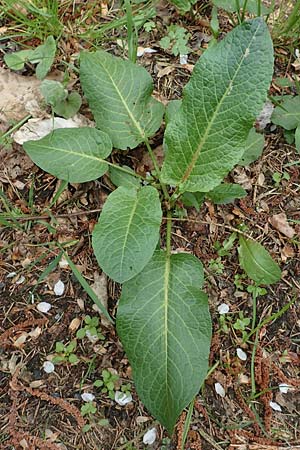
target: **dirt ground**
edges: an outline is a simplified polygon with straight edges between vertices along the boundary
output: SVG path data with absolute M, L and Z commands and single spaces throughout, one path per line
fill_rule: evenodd
M 114 328 L 100 314 L 64 259 L 59 259 L 61 250 L 56 243 L 63 245 L 78 270 L 99 295 L 106 300 L 110 315 L 114 318 L 121 287 L 105 277 L 97 265 L 91 246 L 91 234 L 107 195 L 114 189 L 108 177 L 83 184 L 70 184 L 54 199 L 62 183 L 36 167 L 27 156 L 21 146 L 13 142 L 6 142 L 0 150 L 0 212 L 9 216 L 0 229 L 0 449 L 130 450 L 147 448 L 142 439 L 146 431 L 155 426 L 158 435 L 151 449 L 181 450 L 186 411 L 182 414 L 173 437 L 169 436 L 144 408 L 136 395 L 129 365 Z M 282 129 L 269 126 L 264 131 L 266 142 L 262 158 L 247 167 L 237 166 L 228 176 L 227 181 L 239 183 L 247 190 L 247 197 L 227 205 L 214 205 L 206 200 L 198 213 L 194 208 L 187 208 L 187 218 L 175 220 L 172 232 L 172 247 L 195 254 L 203 262 L 206 274 L 205 289 L 209 295 L 213 326 L 213 338 L 210 356 L 210 372 L 195 402 L 186 449 L 271 450 L 300 448 L 299 312 L 300 272 L 300 174 L 299 155 L 293 146 L 285 143 Z M 200 53 L 207 46 L 209 10 L 196 19 L 190 16 L 181 17 L 163 3 L 158 6 L 157 29 L 152 33 L 141 32 L 139 46 L 157 49 L 157 53 L 145 55 L 137 61 L 146 67 L 155 80 L 155 95 L 165 102 L 179 96 Z M 245 233 L 262 242 L 282 269 L 282 280 L 267 288 L 267 293 L 258 297 L 256 322 L 266 319 L 257 336 L 255 357 L 251 363 L 253 345 L 242 342 L 242 330 L 233 326 L 237 319 L 252 319 L 252 295 L 246 290 L 249 280 L 234 277 L 242 272 L 238 263 L 236 245 L 219 259 L 216 242 L 223 243 L 242 222 L 247 226 Z M 194 50 L 187 65 L 180 65 L 177 58 L 161 50 L 157 44 L 162 25 L 172 20 L 181 22 L 192 35 L 191 46 Z M 103 368 L 118 375 L 114 391 L 129 383 L 133 400 L 123 407 L 92 384 L 101 377 Z M 141 147 L 131 152 L 113 152 L 112 160 L 129 166 L 141 173 L 151 170 L 151 163 Z M 76 340 L 76 362 L 61 361 L 50 374 L 45 372 L 43 364 L 56 354 L 56 342 L 69 343 Z M 280 45 L 276 50 L 275 77 L 298 75 L 291 63 L 293 56 L 288 46 Z M 86 315 L 101 317 L 101 337 L 95 343 L 88 339 L 76 339 L 76 331 L 83 326 Z M 293 221 L 294 238 L 289 238 L 271 220 L 280 212 Z M 85 392 L 95 395 L 96 412 L 83 417 L 80 411 L 85 402 L 80 395 Z M 74 40 L 66 42 L 62 38 L 61 52 L 70 61 L 80 45 L 89 46 Z M 162 130 L 150 141 L 158 157 L 162 157 Z M 0 64 L 0 80 L 8 85 L 13 78 L 2 60 Z M 122 53 L 115 40 L 105 40 L 104 48 Z M 32 70 L 28 67 L 16 76 L 33 81 Z M 217 307 L 223 303 L 229 305 L 229 314 L 221 318 Z M 271 94 L 290 93 L 274 82 L 271 87 Z M 36 305 L 45 301 L 52 306 L 48 312 L 41 312 Z M 6 131 L 12 124 L 1 115 L 1 131 Z M 273 178 L 275 172 L 289 175 L 276 184 Z M 59 58 L 55 68 L 55 78 L 62 74 L 62 64 Z M 216 392 L 215 383 L 220 383 L 225 391 L 223 397 Z M 93 119 L 84 103 L 79 113 Z M 256 396 L 250 403 L 251 383 L 255 382 Z M 235 351 L 240 347 L 246 355 L 246 360 L 240 359 Z M 282 382 L 290 387 L 287 393 L 282 393 L 278 387 Z M 59 281 L 63 283 L 63 292 L 57 296 L 56 291 Z M 73 74 L 72 83 L 75 89 L 80 89 L 78 81 Z M 25 113 L 18 98 L 18 117 Z M 221 26 L 224 21 L 224 33 L 228 26 L 226 17 L 220 17 Z M 164 224 L 161 229 L 163 242 L 165 231 Z M 278 317 L 266 320 L 278 312 Z

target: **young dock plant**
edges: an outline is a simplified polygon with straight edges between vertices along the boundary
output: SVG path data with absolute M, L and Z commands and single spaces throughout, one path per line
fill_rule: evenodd
M 120 186 L 109 195 L 93 233 L 93 248 L 99 265 L 108 276 L 123 285 L 117 316 L 117 330 L 132 367 L 137 392 L 149 411 L 171 432 L 180 413 L 198 392 L 207 374 L 211 332 L 211 324 L 207 296 L 201 289 L 203 282 L 203 268 L 201 262 L 191 254 L 171 252 L 172 213 L 180 196 L 186 192 L 209 192 L 219 185 L 227 174 L 241 159 L 249 132 L 265 101 L 273 70 L 273 50 L 268 30 L 263 20 L 258 18 L 244 23 L 229 33 L 224 40 L 209 47 L 197 62 L 190 80 L 184 90 L 182 102 L 168 121 L 164 136 L 165 161 L 160 171 L 148 140 L 161 126 L 164 113 L 164 106 L 151 96 L 153 88 L 151 77 L 144 68 L 101 51 L 91 53 L 83 52 L 80 58 L 80 76 L 82 87 L 96 121 L 96 129 L 89 128 L 57 130 L 40 140 L 25 143 L 24 148 L 37 165 L 61 179 L 73 182 L 84 182 L 99 178 L 111 168 Z M 120 167 L 120 177 L 116 177 L 117 167 L 107 160 L 113 148 L 121 150 L 133 149 L 141 144 L 148 150 L 155 166 L 155 185 L 142 185 L 129 168 Z M 259 272 L 262 268 L 252 251 L 253 241 L 242 242 L 241 257 L 246 271 L 247 251 L 255 262 L 254 275 L 261 278 Z M 162 204 L 167 215 L 165 249 L 158 249 L 162 219 Z M 281 277 L 276 265 L 272 283 Z M 269 261 L 263 248 L 262 261 Z

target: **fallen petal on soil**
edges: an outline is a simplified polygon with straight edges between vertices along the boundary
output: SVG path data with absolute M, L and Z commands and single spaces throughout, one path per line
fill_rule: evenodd
M 151 445 L 155 442 L 157 434 L 156 429 L 157 428 L 151 428 L 144 434 L 143 439 L 143 443 L 147 445 Z
M 52 307 L 52 305 L 50 303 L 46 302 L 40 302 L 39 304 L 38 302 L 37 308 L 40 312 L 45 313 L 47 313 Z
M 116 391 L 115 394 L 115 400 L 119 405 L 124 406 L 132 401 L 132 396 L 131 394 L 127 394 L 123 392 L 120 391 Z

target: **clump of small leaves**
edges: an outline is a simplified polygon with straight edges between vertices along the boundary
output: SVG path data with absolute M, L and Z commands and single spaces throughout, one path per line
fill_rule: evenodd
M 246 331 L 246 329 L 249 325 L 251 320 L 247 317 L 244 317 L 243 313 L 241 310 L 239 313 L 239 317 L 237 318 L 233 324 L 233 328 L 236 330 L 241 332 L 243 341 L 247 338 L 248 334 Z
M 98 388 L 100 387 L 102 393 L 107 393 L 109 397 L 113 400 L 115 396 L 115 393 L 116 383 L 119 382 L 119 376 L 106 369 L 103 369 L 101 375 L 102 375 L 102 379 L 98 379 L 94 382 L 94 386 Z
M 74 116 L 78 111 L 80 107 L 82 102 L 81 97 L 79 93 L 75 92 L 68 93 L 68 91 L 65 87 L 64 84 L 57 81 L 47 79 L 42 81 L 40 88 L 41 92 L 45 99 L 46 104 L 51 106 L 53 112 L 62 117 L 68 119 Z
M 56 342 L 55 348 L 55 352 L 56 354 L 52 360 L 53 363 L 55 364 L 64 362 L 68 362 L 72 364 L 75 364 L 79 362 L 79 359 L 75 353 L 74 353 L 76 349 L 77 345 L 76 340 L 72 340 L 69 344 L 66 344 L 66 345 L 61 342 Z
M 220 256 L 218 257 L 210 260 L 209 263 L 209 270 L 215 274 L 219 274 L 219 275 L 223 274 L 224 270 L 224 264 L 223 264 Z
M 286 181 L 290 180 L 290 175 L 285 171 L 282 173 L 276 171 L 276 172 L 273 173 L 272 178 L 274 182 L 275 186 L 275 187 L 279 187 L 283 180 L 287 180 Z
M 82 339 L 85 337 L 87 337 L 92 340 L 104 340 L 105 338 L 101 332 L 101 330 L 99 327 L 99 318 L 95 316 L 93 317 L 86 315 L 84 319 L 84 321 L 85 325 L 79 329 L 77 331 L 76 336 L 78 339 Z
M 187 46 L 188 42 L 191 35 L 186 29 L 177 25 L 172 24 L 168 28 L 168 34 L 159 41 L 160 46 L 165 50 L 169 50 L 174 56 L 183 55 L 187 55 L 192 50 Z
M 82 415 L 83 416 L 92 415 L 96 413 L 97 411 L 96 403 L 93 401 L 89 401 L 91 402 L 86 402 L 82 405 L 80 410 Z M 88 431 L 87 429 L 86 431 Z

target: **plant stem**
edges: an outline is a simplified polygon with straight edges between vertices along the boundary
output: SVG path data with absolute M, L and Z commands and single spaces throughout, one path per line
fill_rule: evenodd
M 242 11 L 241 20 L 243 23 L 245 16 L 246 9 L 248 1 L 248 0 L 244 0 L 243 8 Z
M 0 137 L 1 141 L 3 138 L 3 140 L 7 137 L 17 129 L 19 128 L 25 123 L 33 116 L 30 115 L 28 115 L 22 119 L 16 124 L 2 135 Z
M 168 209 L 170 209 L 170 197 L 165 184 L 161 182 L 160 177 L 160 171 L 157 160 L 151 147 L 147 138 L 144 141 L 148 151 L 151 159 L 153 163 L 156 174 L 156 176 L 158 179 L 164 195 L 165 199 L 168 203 Z
M 168 221 L 167 219 L 167 224 L 166 241 L 166 248 L 167 256 L 170 256 L 171 252 L 171 238 L 172 220 L 172 214 L 170 210 L 168 210 L 167 215 Z
M 259 328 L 256 332 L 255 339 L 253 345 L 253 347 L 251 357 L 251 397 L 253 397 L 256 393 L 255 374 L 255 357 L 258 344 L 258 338 Z
M 300 0 L 298 0 L 294 6 L 292 13 L 290 14 L 285 27 L 283 31 L 283 33 L 288 33 L 292 28 L 295 24 L 298 18 L 299 11 L 300 5 Z
M 257 306 L 257 290 L 255 289 L 252 295 L 253 302 L 252 313 L 252 322 L 251 331 L 253 331 L 255 327 L 256 322 Z
M 135 177 L 139 178 L 143 180 L 146 180 L 146 178 L 138 174 L 134 171 L 131 171 L 123 167 L 119 166 L 116 164 L 112 163 L 108 161 L 104 161 L 110 166 L 113 167 L 117 170 L 121 171 Z
M 136 63 L 137 53 L 137 45 L 136 41 L 137 41 L 136 37 L 137 35 L 135 27 L 133 20 L 133 14 L 132 9 L 131 2 L 130 0 L 126 0 L 124 1 L 126 13 L 127 27 L 127 37 L 128 53 L 128 57 L 131 62 Z
M 189 430 L 191 422 L 192 416 L 193 411 L 195 402 L 195 397 L 194 397 L 189 406 L 188 412 L 186 418 L 184 425 L 183 435 L 182 440 L 181 450 L 185 450 L 185 445 Z
M 240 9 L 240 5 L 239 0 L 235 0 L 237 12 L 238 22 L 240 25 L 242 21 L 241 20 Z
M 259 18 L 260 15 L 261 17 L 261 0 L 257 0 L 258 10 L 257 14 Z
M 256 327 L 248 334 L 247 339 L 248 339 L 254 334 L 257 332 L 264 326 L 270 322 L 277 319 L 283 315 L 290 307 L 295 301 L 296 301 L 297 297 L 294 297 L 291 301 L 281 308 L 280 310 L 269 317 L 268 317 L 258 324 L 258 326 Z

